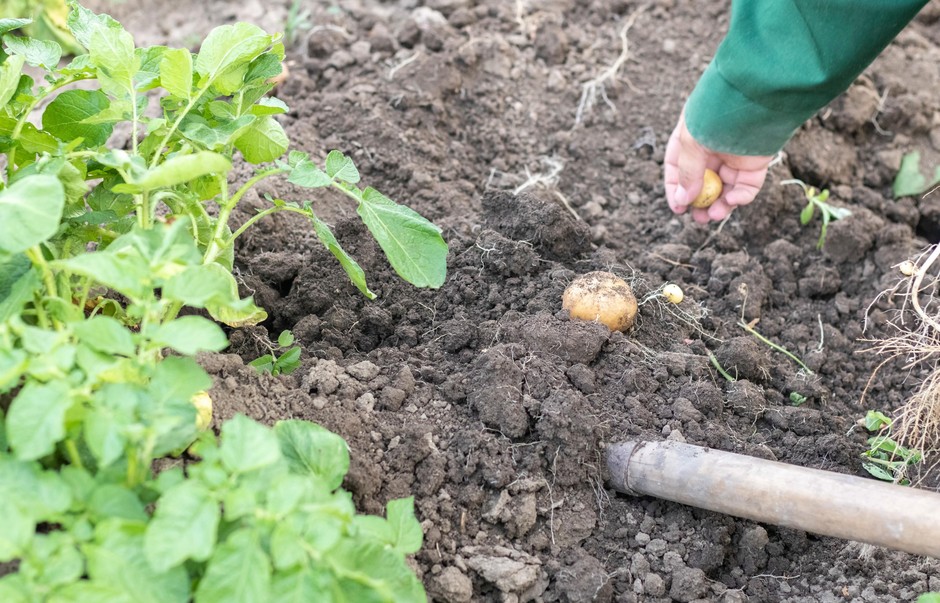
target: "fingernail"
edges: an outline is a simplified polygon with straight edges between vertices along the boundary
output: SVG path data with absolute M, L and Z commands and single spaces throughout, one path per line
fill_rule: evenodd
M 683 205 L 687 205 L 689 201 L 687 192 L 682 185 L 678 185 L 675 194 L 675 201 L 679 204 Z

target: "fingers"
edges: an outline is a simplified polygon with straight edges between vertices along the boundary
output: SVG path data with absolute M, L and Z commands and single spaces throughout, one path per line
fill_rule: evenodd
M 725 187 L 723 198 L 729 206 L 739 206 L 749 204 L 754 199 L 761 189 L 766 178 L 767 168 L 762 166 L 757 169 L 735 169 L 727 165 L 723 165 L 719 172 Z
M 708 159 L 706 150 L 693 139 L 691 135 L 685 127 L 684 121 L 680 121 L 678 141 L 678 181 L 675 194 L 676 204 L 687 205 L 695 199 L 701 191 Z

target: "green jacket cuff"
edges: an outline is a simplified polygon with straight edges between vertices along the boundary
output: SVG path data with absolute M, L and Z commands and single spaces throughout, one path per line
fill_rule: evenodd
M 713 151 L 738 155 L 773 155 L 781 150 L 794 133 L 815 111 L 796 110 L 784 112 L 772 109 L 747 97 L 724 78 L 714 60 L 705 71 L 689 98 L 685 110 L 686 126 L 696 141 Z

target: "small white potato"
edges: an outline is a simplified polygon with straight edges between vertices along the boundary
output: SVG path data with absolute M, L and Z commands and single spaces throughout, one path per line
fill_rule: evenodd
M 662 296 L 671 303 L 676 304 L 680 304 L 684 298 L 684 292 L 677 284 L 669 283 L 662 288 Z

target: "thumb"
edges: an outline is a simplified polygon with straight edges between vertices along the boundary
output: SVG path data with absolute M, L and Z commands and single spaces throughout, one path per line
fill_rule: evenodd
M 707 155 L 705 150 L 698 142 L 694 140 L 689 132 L 683 127 L 679 140 L 678 169 L 679 173 L 676 194 L 676 202 L 682 205 L 688 205 L 698 196 L 702 189 L 706 167 Z

